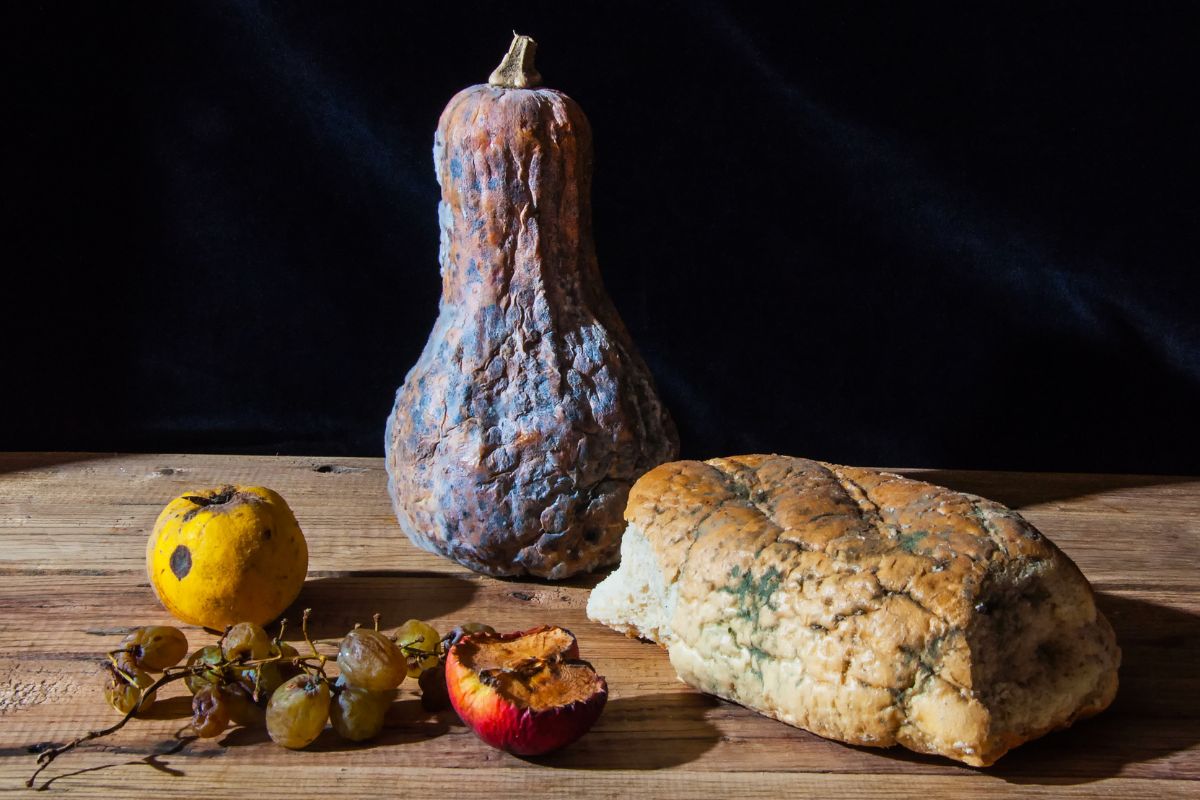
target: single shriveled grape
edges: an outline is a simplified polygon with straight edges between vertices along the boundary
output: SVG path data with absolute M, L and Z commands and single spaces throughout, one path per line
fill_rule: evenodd
M 277 744 L 290 749 L 300 749 L 309 745 L 320 735 L 330 714 L 330 690 L 326 680 L 318 676 L 298 675 L 284 683 L 272 696 L 266 709 L 266 724 L 269 735 Z
M 298 654 L 295 648 L 285 642 L 273 647 L 270 657 L 277 659 L 251 667 L 240 668 L 238 681 L 248 688 L 256 702 L 265 703 L 273 694 L 275 690 L 287 680 L 300 673 L 300 669 L 292 661 Z
M 135 684 L 131 684 L 114 670 L 110 668 L 106 677 L 104 688 L 104 695 L 107 702 L 117 711 L 122 714 L 126 714 L 136 707 L 141 695 L 141 689 Z
M 230 628 L 224 637 L 222 645 L 225 656 L 228 660 L 234 662 L 265 659 L 270 657 L 273 651 L 272 641 L 262 626 L 251 622 L 240 622 Z
M 421 705 L 426 711 L 435 712 L 450 707 L 450 700 L 446 680 L 444 663 L 439 661 L 435 666 L 421 673 L 418 680 L 421 691 Z
M 154 683 L 154 679 L 146 672 L 136 665 L 129 653 L 121 653 L 115 657 L 115 663 L 107 664 L 107 677 L 104 689 L 105 698 L 119 713 L 126 714 L 142 703 L 138 713 L 143 713 L 151 708 L 155 700 L 156 691 L 143 696 L 144 691 Z
M 215 668 L 224 661 L 220 646 L 214 645 L 207 645 L 194 652 L 188 659 L 186 666 L 190 668 L 195 667 L 209 667 L 214 669 L 207 669 L 197 674 L 189 674 L 185 676 L 185 684 L 194 696 L 203 687 L 219 683 L 219 678 L 215 672 Z
M 269 698 L 276 688 L 288 679 L 300 673 L 300 668 L 292 661 L 300 655 L 294 647 L 286 643 L 279 643 L 272 652 L 272 656 L 278 655 L 278 659 L 267 664 L 277 677 L 274 683 L 265 683 L 269 687 L 265 692 L 264 696 Z M 264 670 L 264 680 L 268 677 Z
M 135 663 L 144 670 L 160 672 L 179 663 L 188 654 L 188 642 L 182 631 L 172 626 L 148 626 L 135 629 L 121 641 L 122 647 L 130 653 Z
M 240 671 L 238 682 L 246 688 L 247 692 L 259 701 L 268 700 L 279 687 L 289 678 L 299 673 L 292 665 L 269 662 L 258 666 Z
M 337 659 L 337 663 L 341 672 L 351 684 L 373 691 L 384 691 L 398 687 L 407 674 L 407 664 L 403 654 L 394 642 L 387 635 L 372 629 L 360 628 L 351 631 L 342 641 Z
M 420 620 L 410 619 L 397 629 L 394 638 L 406 658 L 407 676 L 415 678 L 438 663 L 437 650 L 440 637 L 435 628 Z
M 236 681 L 220 687 L 225 703 L 228 708 L 230 722 L 245 727 L 261 727 L 265 721 L 265 710 L 254 701 L 251 690 L 242 683 Z
M 194 695 L 192 705 L 193 711 L 192 726 L 199 738 L 213 738 L 219 735 L 228 727 L 230 720 L 230 709 L 229 696 L 224 688 L 217 685 L 210 685 L 202 688 Z
M 349 741 L 362 741 L 375 737 L 382 729 L 386 713 L 396 693 L 394 689 L 384 692 L 374 692 L 349 684 L 342 684 L 331 700 L 330 709 L 330 720 L 333 728 L 338 735 Z

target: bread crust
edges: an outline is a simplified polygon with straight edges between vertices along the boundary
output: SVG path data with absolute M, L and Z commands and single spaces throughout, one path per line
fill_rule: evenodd
M 988 766 L 1012 747 L 1105 709 L 1115 696 L 1120 655 L 1111 627 L 1096 609 L 1091 587 L 1072 561 L 1016 512 L 989 500 L 891 474 L 774 454 L 667 463 L 647 473 L 632 488 L 625 514 L 628 525 L 623 553 L 655 564 L 625 563 L 593 592 L 588 615 L 627 632 L 649 636 L 665 646 L 680 677 L 689 684 L 823 736 L 861 745 L 902 746 L 980 766 Z M 638 587 L 645 586 L 667 612 L 650 625 Z M 649 570 L 654 580 L 628 583 L 634 569 Z

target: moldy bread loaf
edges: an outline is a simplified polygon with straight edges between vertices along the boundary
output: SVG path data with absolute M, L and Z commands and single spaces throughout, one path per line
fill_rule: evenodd
M 698 688 L 826 737 L 861 745 L 902 746 L 980 766 L 989 765 L 1014 746 L 1103 710 L 1115 696 L 1120 655 L 1111 626 L 1097 610 L 1090 586 L 1073 562 L 1018 514 L 994 502 L 895 475 L 782 456 L 750 456 L 663 464 L 642 477 L 630 492 L 620 567 L 590 594 L 588 617 L 664 645 L 681 679 Z

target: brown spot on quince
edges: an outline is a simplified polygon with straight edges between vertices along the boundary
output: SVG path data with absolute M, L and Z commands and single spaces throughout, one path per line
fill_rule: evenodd
M 188 547 L 184 545 L 178 545 L 172 553 L 170 559 L 170 566 L 173 573 L 177 579 L 182 580 L 190 572 L 192 565 L 192 560 L 190 551 Z

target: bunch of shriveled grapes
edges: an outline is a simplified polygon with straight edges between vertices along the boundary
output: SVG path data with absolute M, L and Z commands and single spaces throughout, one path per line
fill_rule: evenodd
M 279 745 L 293 749 L 304 748 L 318 737 L 328 719 L 337 734 L 348 741 L 363 741 L 374 737 L 382 729 L 387 710 L 405 678 L 416 678 L 421 691 L 422 703 L 427 710 L 436 711 L 449 705 L 444 670 L 445 652 L 465 634 L 494 629 L 478 623 L 468 623 L 455 629 L 442 638 L 430 624 L 414 619 L 408 620 L 390 635 L 379 630 L 379 618 L 376 614 L 374 628 L 354 627 L 341 642 L 336 660 L 339 671 L 336 681 L 330 684 L 322 669 L 293 678 L 274 692 L 267 707 L 266 722 L 269 735 Z
M 217 642 L 194 651 L 183 667 L 177 666 L 188 652 L 188 642 L 181 630 L 166 625 L 137 628 L 107 655 L 104 696 L 124 717 L 109 728 L 90 732 L 62 746 L 45 750 L 38 755 L 39 768 L 27 782 L 31 787 L 38 773 L 59 755 L 87 741 L 112 733 L 153 705 L 157 689 L 172 681 L 183 679 L 193 696 L 191 726 L 200 738 L 217 737 L 232 724 L 249 727 L 265 725 L 271 738 L 285 748 L 305 748 L 319 736 L 328 721 L 340 737 L 355 742 L 372 738 L 382 730 L 386 713 L 405 677 L 417 678 L 423 706 L 433 712 L 449 706 L 444 670 L 445 654 L 463 635 L 494 629 L 479 623 L 464 623 L 442 638 L 430 624 L 414 619 L 406 622 L 390 635 L 379 630 L 379 615 L 375 615 L 373 628 L 354 627 L 341 642 L 336 659 L 339 675 L 332 683 L 325 672 L 330 657 L 321 653 L 308 634 L 309 609 L 304 610 L 302 631 L 309 655 L 303 655 L 282 639 L 286 621 L 274 639 L 256 623 L 244 622 L 229 627 Z M 151 672 L 163 673 L 155 680 Z

